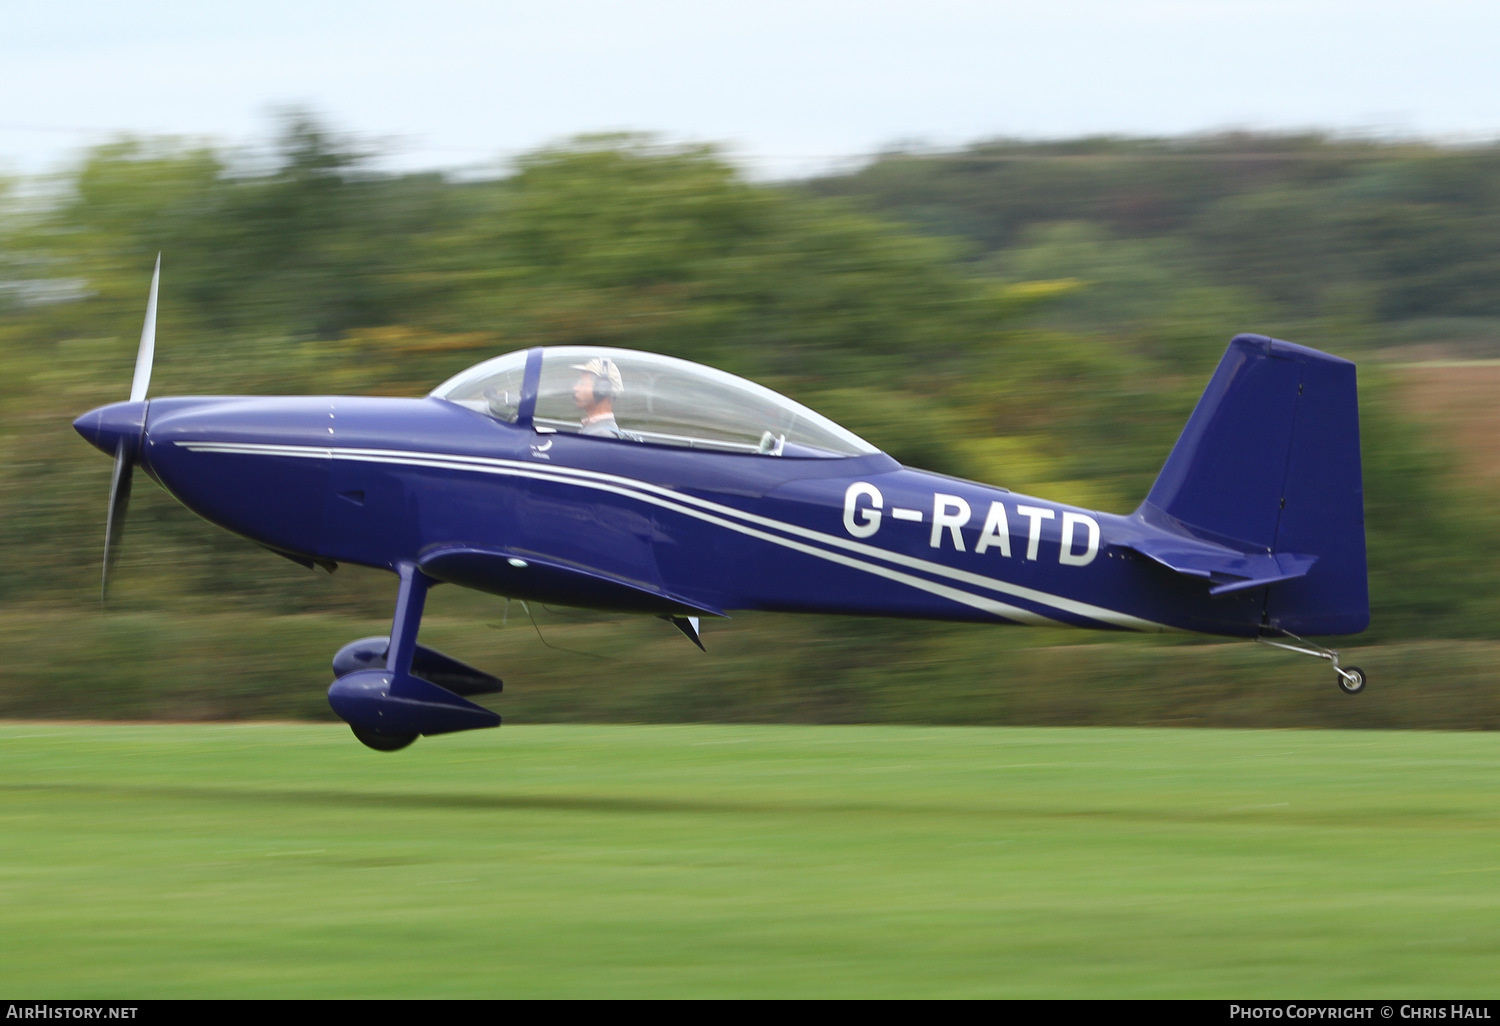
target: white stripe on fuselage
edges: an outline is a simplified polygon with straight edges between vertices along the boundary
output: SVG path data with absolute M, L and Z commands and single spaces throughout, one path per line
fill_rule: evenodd
M 634 498 L 782 546 L 883 577 L 1019 622 L 1048 624 L 1061 623 L 1051 617 L 841 555 L 751 528 L 752 524 L 955 581 L 1045 605 L 1064 612 L 1131 629 L 1152 631 L 1171 630 L 1166 625 L 1000 580 L 767 517 L 635 479 L 597 471 L 489 457 L 398 450 L 249 443 L 177 441 L 190 451 L 274 455 L 305 458 L 323 458 L 450 469 L 564 482 Z

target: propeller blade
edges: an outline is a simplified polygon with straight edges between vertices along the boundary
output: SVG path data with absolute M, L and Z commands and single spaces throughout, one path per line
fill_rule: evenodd
M 101 588 L 101 606 L 107 601 L 109 574 L 117 554 L 119 537 L 123 528 L 132 485 L 133 464 L 123 441 L 117 450 L 112 478 L 103 563 L 103 574 Z
M 161 259 L 159 252 L 156 260 L 143 327 L 130 395 L 130 401 L 139 401 L 145 399 L 151 375 L 154 358 L 157 312 L 158 290 Z
M 131 490 L 135 455 L 125 439 L 117 444 L 111 484 L 101 582 L 101 606 L 107 602 L 110 573 L 117 555 L 120 536 L 123 530 Z M 130 402 L 141 402 L 146 398 L 153 366 L 155 342 L 161 257 L 159 252 L 155 263 L 130 395 Z

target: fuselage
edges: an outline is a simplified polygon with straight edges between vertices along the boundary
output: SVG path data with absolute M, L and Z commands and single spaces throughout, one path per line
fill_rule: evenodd
M 1116 516 L 905 467 L 882 453 L 842 456 L 713 451 L 559 432 L 513 424 L 443 399 L 340 397 L 200 397 L 153 399 L 145 410 L 138 462 L 163 487 L 203 518 L 267 547 L 304 561 L 392 568 L 450 551 L 492 552 L 521 567 L 533 559 L 584 569 L 602 579 L 678 597 L 706 610 L 754 609 L 1154 631 L 1171 629 L 1251 637 L 1259 628 L 1265 596 L 1254 592 L 1205 601 L 1203 583 L 1177 575 L 1128 547 L 1147 527 L 1135 516 Z M 459 583 L 528 598 L 515 577 L 479 574 Z M 604 608 L 630 608 L 630 599 L 601 593 Z M 95 445 L 112 452 L 115 436 L 99 428 Z M 569 596 L 578 605 L 594 604 L 584 588 Z

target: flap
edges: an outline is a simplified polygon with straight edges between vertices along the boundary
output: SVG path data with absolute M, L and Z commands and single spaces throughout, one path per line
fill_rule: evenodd
M 724 611 L 665 591 L 653 583 L 625 579 L 571 562 L 525 550 L 494 550 L 460 547 L 441 547 L 426 553 L 418 564 L 423 573 L 435 579 L 503 596 L 547 604 L 660 615 L 704 615 L 725 617 Z

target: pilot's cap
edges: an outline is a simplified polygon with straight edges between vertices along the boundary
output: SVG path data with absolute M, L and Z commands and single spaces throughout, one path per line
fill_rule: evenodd
M 572 369 L 592 374 L 599 380 L 609 382 L 609 396 L 620 396 L 623 392 L 623 382 L 619 369 L 613 360 L 605 357 L 593 357 L 584 364 L 572 365 Z

